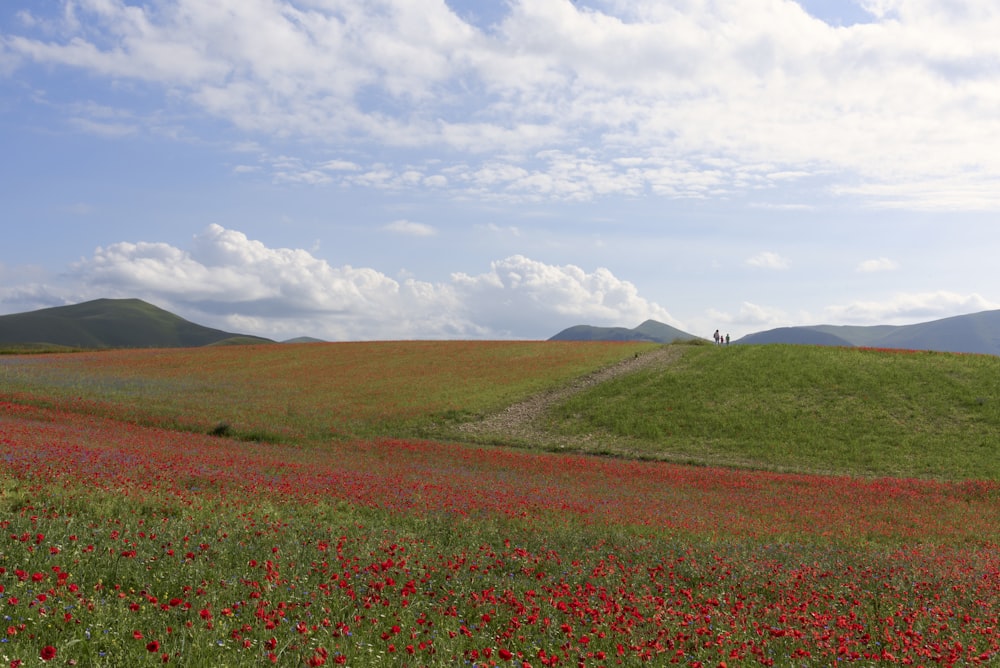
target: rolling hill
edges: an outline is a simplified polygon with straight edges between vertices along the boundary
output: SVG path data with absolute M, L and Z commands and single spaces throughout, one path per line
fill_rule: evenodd
M 655 320 L 647 320 L 634 328 L 614 327 L 600 327 L 585 325 L 579 325 L 568 328 L 551 337 L 549 341 L 617 341 L 670 343 L 679 340 L 685 341 L 700 338 L 693 335 Z
M 871 347 L 895 349 L 930 350 L 942 352 L 972 353 L 1000 355 L 1000 309 L 972 314 L 957 316 L 911 325 L 897 326 L 882 325 L 876 326 L 837 326 L 829 325 L 785 327 L 747 335 L 734 343 L 755 344 L 780 343 Z
M 198 325 L 139 299 L 100 299 L 82 303 L 0 316 L 0 345 L 35 346 L 44 345 L 77 348 L 196 347 L 210 345 L 234 343 L 273 343 L 270 339 L 227 332 Z

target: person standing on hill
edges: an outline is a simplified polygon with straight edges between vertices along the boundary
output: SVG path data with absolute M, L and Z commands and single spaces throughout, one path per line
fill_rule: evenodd
M 725 336 L 725 344 L 728 346 L 730 343 L 730 335 L 727 333 Z
M 720 344 L 720 334 L 719 329 L 715 330 L 713 337 L 714 335 L 715 344 L 718 345 Z

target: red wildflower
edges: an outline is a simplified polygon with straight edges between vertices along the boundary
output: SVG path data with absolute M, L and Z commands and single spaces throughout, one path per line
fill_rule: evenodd
M 42 648 L 39 655 L 42 661 L 49 661 L 55 658 L 57 651 L 52 645 L 48 645 Z

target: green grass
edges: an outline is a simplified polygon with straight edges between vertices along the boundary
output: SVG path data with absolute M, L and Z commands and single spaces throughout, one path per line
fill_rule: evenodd
M 603 384 L 560 405 L 552 414 L 548 429 L 566 438 L 601 433 L 606 449 L 650 457 L 808 471 L 901 476 L 1000 479 L 1000 357 L 930 353 L 893 353 L 853 349 L 771 345 L 767 346 L 691 347 L 677 364 L 664 369 L 646 371 Z
M 960 479 L 1000 479 L 1000 357 L 773 345 L 719 347 L 677 344 L 677 361 L 601 384 L 558 405 L 543 420 L 545 439 L 533 441 L 511 432 L 476 436 L 479 442 L 585 451 L 600 454 L 805 472 Z M 0 355 L 0 399 L 100 414 L 138 423 L 206 433 L 225 423 L 228 435 L 245 440 L 320 445 L 331 440 L 383 437 L 471 439 L 454 426 L 503 409 L 510 404 L 632 355 L 655 348 L 655 344 L 580 342 L 484 342 L 441 341 L 210 347 L 199 349 L 122 350 L 62 355 Z

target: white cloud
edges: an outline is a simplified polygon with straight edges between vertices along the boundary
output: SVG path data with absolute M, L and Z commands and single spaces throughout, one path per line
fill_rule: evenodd
M 649 318 L 680 326 L 664 308 L 640 296 L 635 286 L 602 268 L 589 273 L 578 267 L 550 265 L 518 255 L 493 262 L 487 272 L 479 275 L 455 274 L 448 283 L 429 283 L 408 277 L 398 281 L 373 268 L 334 267 L 303 249 L 271 248 L 237 231 L 212 224 L 193 238 L 188 249 L 160 242 L 121 242 L 97 249 L 92 256 L 74 265 L 68 276 L 74 288 L 63 296 L 62 303 L 100 297 L 140 297 L 205 325 L 282 339 L 306 334 L 333 340 L 427 338 L 546 338 L 571 325 L 585 324 L 634 326 Z M 49 306 L 60 301 L 57 291 L 37 285 L 26 293 L 0 292 L 1 301 L 24 303 L 30 295 L 45 296 Z
M 789 316 L 782 310 L 763 306 L 750 302 L 743 302 L 737 315 L 734 319 L 734 322 L 750 325 L 775 327 L 790 323 Z
M 826 317 L 839 324 L 907 324 L 938 319 L 952 316 L 1000 308 L 1000 304 L 990 301 L 977 293 L 961 294 L 949 291 L 940 290 L 931 292 L 913 293 L 901 293 L 882 301 L 856 301 L 848 304 L 831 306 L 825 309 Z
M 789 268 L 789 261 L 785 258 L 774 252 L 765 251 L 747 259 L 746 264 L 753 267 L 780 270 Z
M 641 297 L 633 283 L 619 279 L 606 269 L 600 268 L 591 273 L 573 265 L 555 266 L 516 255 L 491 263 L 491 271 L 475 276 L 459 273 L 453 274 L 453 285 L 475 321 L 481 323 L 490 330 L 509 336 L 518 336 L 521 331 L 531 338 L 546 338 L 569 326 L 580 324 L 633 327 L 650 318 L 680 327 L 679 323 L 662 307 Z
M 764 331 L 781 327 L 802 325 L 812 323 L 812 317 L 806 312 L 791 314 L 780 308 L 744 301 L 735 313 L 729 313 L 713 309 L 708 310 L 706 316 L 699 321 L 699 329 L 708 332 L 721 327 L 722 334 L 735 331 L 737 338 L 751 332 Z
M 1000 152 L 992 138 L 1000 135 L 1000 40 L 1000 5 L 984 0 L 956 4 L 942 0 L 865 0 L 873 22 L 837 28 L 812 17 L 793 1 L 736 0 L 720 3 L 605 2 L 589 6 L 562 1 L 512 0 L 502 21 L 489 31 L 465 22 L 443 2 L 415 3 L 409 0 L 325 3 L 260 0 L 226 3 L 166 0 L 153 6 L 89 0 L 74 3 L 57 30 L 27 11 L 0 37 L 0 69 L 12 70 L 27 61 L 74 68 L 110 81 L 139 80 L 161 88 L 171 101 L 214 116 L 265 141 L 290 137 L 324 145 L 350 144 L 373 157 L 384 147 L 429 147 L 454 156 L 466 179 L 448 179 L 448 187 L 480 189 L 505 198 L 585 200 L 607 194 L 655 193 L 668 197 L 707 198 L 821 177 L 834 193 L 899 208 L 1000 209 L 993 185 L 1000 176 Z M 350 172 L 368 187 L 445 187 L 435 174 L 409 180 L 404 165 L 375 166 L 374 158 L 284 174 L 286 180 L 324 185 L 323 172 Z M 121 135 L 129 126 L 91 118 L 78 121 L 83 130 Z
M 899 265 L 894 261 L 885 257 L 879 257 L 881 258 L 865 260 L 857 266 L 856 271 L 863 273 L 890 271 L 897 269 Z
M 392 222 L 383 227 L 384 229 L 391 232 L 404 235 L 422 237 L 429 236 L 433 236 L 437 234 L 437 230 L 433 227 L 429 225 L 401 219 Z
M 213 224 L 195 238 L 187 251 L 164 243 L 121 243 L 98 249 L 93 256 L 75 265 L 71 276 L 76 283 L 99 295 L 139 296 L 186 314 L 192 319 L 225 328 L 248 327 L 255 333 L 278 338 L 307 334 L 330 339 L 430 337 L 452 337 L 475 332 L 475 327 L 461 319 L 448 286 L 434 286 L 413 280 L 398 282 L 371 268 L 334 267 L 303 249 L 271 248 L 240 233 Z

